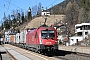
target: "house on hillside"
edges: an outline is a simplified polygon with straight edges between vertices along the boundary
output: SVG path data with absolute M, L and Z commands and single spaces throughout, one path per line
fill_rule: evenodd
M 42 10 L 41 15 L 50 15 L 50 12 L 48 10 L 44 10 L 44 7 L 42 7 Z
M 58 36 L 57 40 L 58 38 L 58 44 L 62 44 L 61 43 L 64 45 L 68 45 L 68 39 L 69 41 L 68 36 L 68 34 L 66 33 L 68 33 L 66 25 L 64 21 L 65 20 L 61 20 L 55 24 L 52 24 L 51 27 L 54 27 L 56 29 Z
M 88 39 L 88 35 L 90 34 L 90 23 L 83 23 L 79 24 L 76 24 L 75 27 L 75 34 L 77 35 L 69 38 L 70 39 L 69 43 L 71 44 L 69 45 L 76 45 L 81 44 L 83 40 Z

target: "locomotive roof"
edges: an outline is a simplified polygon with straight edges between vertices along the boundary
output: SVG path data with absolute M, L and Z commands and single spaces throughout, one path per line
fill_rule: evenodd
M 26 30 L 33 30 L 41 28 L 51 28 L 45 24 L 42 25 L 37 28 L 29 28 Z
M 39 27 L 48 27 L 48 25 L 44 24 Z

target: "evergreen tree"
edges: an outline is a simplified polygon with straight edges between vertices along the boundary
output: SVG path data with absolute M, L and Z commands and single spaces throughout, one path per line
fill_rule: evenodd
M 29 6 L 28 13 L 28 20 L 30 21 L 32 18 L 31 12 L 31 8 Z
M 22 13 L 22 17 L 21 18 L 23 24 L 25 22 L 24 13 L 23 11 Z

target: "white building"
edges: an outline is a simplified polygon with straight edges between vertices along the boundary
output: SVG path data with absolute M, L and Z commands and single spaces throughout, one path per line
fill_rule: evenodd
M 5 35 L 4 39 L 5 37 L 4 42 L 6 43 L 10 42 L 10 36 L 9 35 L 11 31 L 7 30 L 6 32 L 5 30 Z
M 4 37 L 4 41 L 5 43 L 9 43 L 10 41 L 10 35 L 14 35 L 16 33 L 13 31 L 9 30 L 5 30 L 4 32 L 5 36 Z
M 43 11 L 42 11 L 41 15 L 50 15 L 50 12 L 48 12 L 45 10 Z
M 84 23 L 80 24 L 76 24 L 75 27 L 75 32 L 76 36 L 70 37 L 70 45 L 74 45 L 79 42 L 86 38 L 88 38 L 88 34 L 90 34 L 90 23 Z
M 41 15 L 50 15 L 50 12 L 48 10 L 44 10 L 44 7 L 42 7 L 42 10 Z

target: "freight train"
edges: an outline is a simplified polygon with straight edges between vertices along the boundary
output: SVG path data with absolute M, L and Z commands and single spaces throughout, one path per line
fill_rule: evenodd
M 58 49 L 57 38 L 57 34 L 56 30 L 52 27 L 40 27 L 36 28 L 27 30 L 23 30 L 23 31 L 14 35 L 10 35 L 10 40 L 7 42 L 9 43 L 23 48 L 34 51 L 39 53 L 46 52 L 56 52 Z

